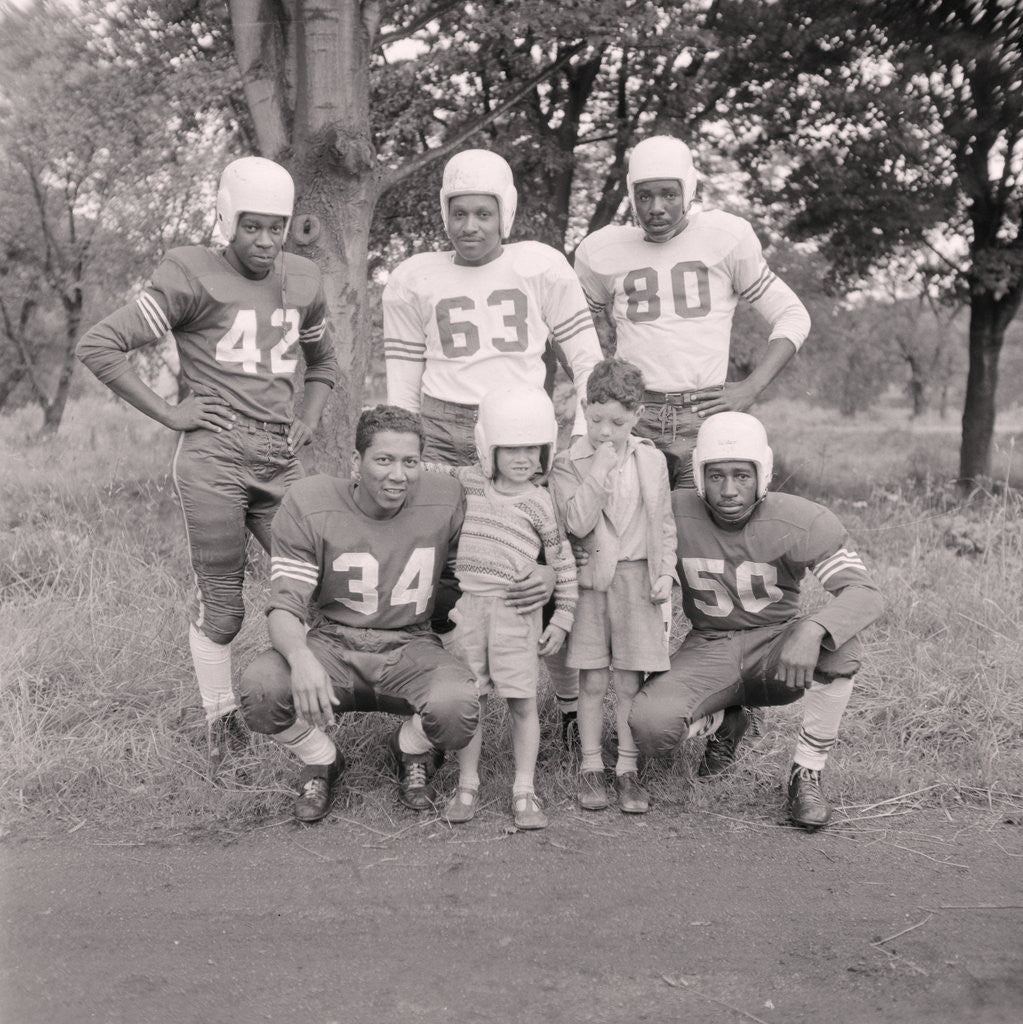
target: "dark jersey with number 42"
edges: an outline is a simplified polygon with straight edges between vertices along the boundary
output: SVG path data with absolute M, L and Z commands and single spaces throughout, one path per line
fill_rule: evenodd
M 320 272 L 309 259 L 282 252 L 265 278 L 255 280 L 245 277 L 229 263 L 222 250 L 189 245 L 168 252 L 138 298 L 97 324 L 79 342 L 77 354 L 100 380 L 107 384 L 128 370 L 127 352 L 155 343 L 170 333 L 174 335 L 184 376 L 193 394 L 221 399 L 235 411 L 256 420 L 289 424 L 293 419 L 294 379 L 301 349 L 305 362 L 304 382 L 321 381 L 333 387 L 338 377 L 338 363 L 326 329 L 326 307 Z

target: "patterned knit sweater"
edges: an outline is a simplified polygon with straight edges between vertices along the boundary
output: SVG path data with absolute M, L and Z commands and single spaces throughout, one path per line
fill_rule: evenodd
M 509 584 L 524 577 L 536 566 L 539 553 L 543 547 L 547 564 L 555 571 L 555 612 L 550 622 L 566 630 L 571 630 L 578 596 L 576 566 L 572 552 L 557 518 L 552 497 L 546 489 L 534 485 L 529 491 L 514 495 L 501 495 L 484 476 L 478 465 L 457 467 L 426 463 L 425 468 L 455 476 L 462 483 L 466 496 L 466 512 L 458 545 L 455 572 L 463 591 L 483 595 L 502 595 Z

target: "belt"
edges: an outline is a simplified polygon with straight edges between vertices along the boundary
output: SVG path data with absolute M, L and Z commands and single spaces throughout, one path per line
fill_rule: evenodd
M 422 395 L 420 411 L 424 414 L 445 416 L 456 422 L 471 426 L 477 423 L 479 404 L 468 404 L 439 399 L 429 395 Z
M 723 391 L 723 385 L 716 385 L 685 392 L 660 392 L 645 390 L 642 399 L 644 404 L 680 406 L 685 407 L 690 406 L 701 397 L 705 397 L 708 392 Z
M 235 412 L 236 423 L 252 432 L 259 430 L 282 436 L 287 436 L 290 430 L 290 424 L 257 420 Z

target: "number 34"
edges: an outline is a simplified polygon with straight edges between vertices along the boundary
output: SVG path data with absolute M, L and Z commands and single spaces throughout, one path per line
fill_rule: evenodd
M 233 324 L 217 344 L 216 359 L 222 363 L 241 363 L 242 372 L 256 375 L 263 355 L 257 344 L 258 330 L 256 309 L 240 309 L 237 314 Z M 287 309 L 277 308 L 271 316 L 271 326 L 284 329 L 280 339 L 269 351 L 270 372 L 274 374 L 293 374 L 299 360 L 289 354 L 299 338 L 300 326 L 299 310 L 291 308 Z

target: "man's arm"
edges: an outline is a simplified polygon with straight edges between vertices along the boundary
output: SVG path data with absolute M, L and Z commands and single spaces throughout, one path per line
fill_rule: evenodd
M 426 328 L 413 302 L 400 281 L 400 265 L 385 286 L 382 299 L 387 402 L 416 413 L 420 411 L 422 378 L 425 369 L 426 351 Z
M 268 628 L 271 644 L 285 658 L 291 669 L 292 694 L 297 713 L 307 723 L 324 729 L 333 722 L 333 706 L 340 702 L 334 694 L 328 674 L 307 644 L 305 627 L 301 620 L 290 612 L 280 608 L 269 611 Z
M 797 351 L 796 345 L 787 338 L 775 337 L 768 342 L 767 351 L 753 372 L 742 381 L 726 382 L 719 390 L 699 392 L 692 405 L 693 410 L 702 418 L 721 412 L 730 411 L 745 412 L 756 402 L 762 392 L 777 376 Z

